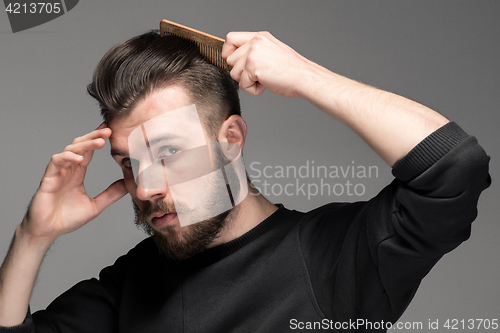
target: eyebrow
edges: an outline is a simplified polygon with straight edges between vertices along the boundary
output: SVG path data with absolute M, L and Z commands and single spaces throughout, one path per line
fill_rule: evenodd
M 129 155 L 125 152 L 125 151 L 117 149 L 111 149 L 111 156 L 121 156 L 125 157 Z
M 149 141 L 149 145 L 150 147 L 154 146 L 160 142 L 166 140 L 182 139 L 184 137 L 175 134 L 169 133 L 171 134 L 164 134 L 156 137 L 150 140 Z
M 158 143 L 164 140 L 170 140 L 182 138 L 181 136 L 174 134 L 166 134 L 159 136 L 151 140 L 149 140 L 149 147 L 154 146 Z M 128 157 L 128 153 L 122 150 L 113 148 L 111 150 L 111 156 L 117 156 Z

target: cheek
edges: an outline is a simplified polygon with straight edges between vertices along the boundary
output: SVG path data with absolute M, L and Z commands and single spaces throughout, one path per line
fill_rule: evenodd
M 137 198 L 137 186 L 133 178 L 134 177 L 124 177 L 125 185 L 128 191 L 134 202 L 141 211 L 144 209 L 144 202 L 141 200 Z
M 131 172 L 123 171 L 125 186 L 129 193 L 134 199 L 135 201 L 136 196 L 136 192 L 137 186 L 135 182 L 134 178 Z

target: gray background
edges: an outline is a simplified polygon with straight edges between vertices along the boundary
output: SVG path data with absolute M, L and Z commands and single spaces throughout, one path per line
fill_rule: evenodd
M 334 71 L 369 84 L 409 97 L 439 111 L 476 137 L 492 158 L 490 168 L 494 183 L 482 196 L 479 205 L 479 216 L 474 224 L 471 239 L 443 258 L 424 280 L 414 300 L 401 320 L 426 322 L 430 319 L 500 318 L 500 294 L 498 283 L 500 276 L 500 227 L 498 223 L 498 207 L 500 168 L 498 159 L 500 87 L 500 1 L 280 1 L 276 0 L 256 1 L 115 1 L 82 1 L 70 12 L 57 19 L 28 31 L 12 34 L 5 11 L 0 13 L 0 155 L 0 203 L 1 207 L 0 256 L 6 253 L 15 228 L 21 221 L 31 197 L 36 189 L 51 155 L 59 152 L 76 137 L 93 130 L 100 122 L 97 105 L 86 93 L 86 86 L 98 61 L 112 45 L 158 26 L 160 19 L 165 18 L 223 37 L 231 30 L 268 30 L 300 53 Z M 358 138 L 345 127 L 302 100 L 285 98 L 266 92 L 260 98 L 241 92 L 243 115 L 250 129 L 244 153 L 246 163 L 259 162 L 261 166 L 294 165 L 298 167 L 313 159 L 317 165 L 356 166 L 379 166 L 379 177 L 359 180 L 366 188 L 365 196 L 315 196 L 309 200 L 303 196 L 270 196 L 271 200 L 299 210 L 307 210 L 332 201 L 352 201 L 369 199 L 391 180 L 390 168 Z M 128 195 L 80 230 L 60 238 L 51 248 L 44 262 L 31 302 L 33 310 L 43 308 L 55 297 L 80 280 L 94 276 L 145 236 L 133 226 L 130 199 Z M 88 172 L 86 187 L 91 197 L 96 195 L 122 174 L 110 157 L 108 145 L 96 154 Z M 273 184 L 284 180 L 268 179 Z

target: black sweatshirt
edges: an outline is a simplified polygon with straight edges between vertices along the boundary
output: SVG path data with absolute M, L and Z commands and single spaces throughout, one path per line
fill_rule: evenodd
M 477 202 L 479 195 L 490 183 L 488 164 L 489 159 L 474 137 L 469 136 L 454 123 L 449 123 L 428 136 L 392 168 L 396 179 L 370 201 L 353 203 L 332 203 L 306 213 L 286 209 L 282 206 L 272 215 L 246 234 L 228 243 L 209 249 L 194 257 L 178 263 L 161 256 L 150 238 L 146 239 L 112 265 L 102 270 L 98 279 L 82 281 L 56 299 L 47 309 L 28 315 L 22 325 L 11 328 L 0 328 L 0 333 L 7 332 L 129 332 L 138 333 L 171 332 L 221 333 L 230 332 L 284 332 L 305 330 L 319 332 L 363 332 L 382 331 L 401 316 L 413 297 L 422 279 L 441 257 L 469 237 L 472 223 L 477 214 Z

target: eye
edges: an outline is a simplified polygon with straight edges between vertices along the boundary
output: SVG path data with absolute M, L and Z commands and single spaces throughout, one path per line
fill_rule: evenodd
M 128 158 L 124 158 L 123 160 L 122 158 L 121 165 L 124 167 L 128 169 L 131 169 L 132 168 L 132 164 L 130 159 Z
M 164 147 L 163 147 L 158 150 L 157 157 L 158 158 L 160 159 L 169 157 L 179 152 L 179 148 L 168 146 Z
M 130 169 L 137 168 L 139 163 L 138 162 L 137 160 L 128 158 L 124 158 L 120 163 L 121 166 L 127 169 Z

